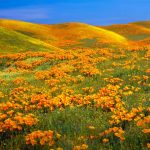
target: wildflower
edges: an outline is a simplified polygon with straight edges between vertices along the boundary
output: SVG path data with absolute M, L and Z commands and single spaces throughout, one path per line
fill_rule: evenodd
M 103 139 L 103 143 L 108 143 L 109 141 L 109 139 L 105 138 Z
M 95 130 L 95 127 L 93 126 L 89 126 L 87 127 L 91 130 Z

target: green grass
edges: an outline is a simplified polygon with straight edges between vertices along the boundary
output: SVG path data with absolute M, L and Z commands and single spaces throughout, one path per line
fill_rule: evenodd
M 40 41 L 31 37 L 24 35 L 20 33 L 16 32 L 12 30 L 1 27 L 0 28 L 0 38 L 1 36 L 0 45 L 0 53 L 11 53 L 24 52 L 28 50 L 29 51 L 50 51 L 50 49 L 48 47 L 44 46 L 44 44 Z
M 142 34 L 138 35 L 130 35 L 126 37 L 130 40 L 136 41 L 141 40 L 148 38 L 150 38 L 150 34 Z

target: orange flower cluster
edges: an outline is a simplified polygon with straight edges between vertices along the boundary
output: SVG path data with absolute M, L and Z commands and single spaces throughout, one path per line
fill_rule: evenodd
M 120 86 L 116 85 L 115 86 L 110 84 L 105 87 L 101 89 L 100 90 L 98 94 L 96 95 L 95 96 L 94 100 L 96 107 L 100 107 L 104 110 L 111 110 L 111 111 L 117 106 L 115 105 L 120 105 L 118 104 L 122 105 L 122 102 L 120 98 L 120 94 L 119 92 Z
M 113 111 L 112 110 L 113 114 L 111 117 L 113 119 L 109 121 L 111 125 L 112 124 L 116 124 L 116 125 L 121 123 L 125 121 L 131 122 L 130 121 L 136 120 L 140 117 L 143 117 L 144 116 L 143 112 L 143 108 L 142 107 L 136 108 L 132 108 L 132 110 L 130 112 L 126 109 L 125 109 L 124 105 L 120 106 L 122 105 L 118 105 Z
M 30 98 L 29 104 L 26 108 L 29 110 L 37 109 L 41 109 L 50 108 L 50 104 L 51 100 L 49 96 L 46 94 L 38 94 L 34 95 L 31 95 L 31 100 Z
M 81 74 L 82 73 L 87 76 L 92 76 L 101 74 L 100 73 L 100 71 L 96 68 L 90 65 L 88 65 L 84 66 L 81 70 Z
M 13 83 L 17 85 L 21 85 L 26 83 L 25 79 L 21 77 L 16 78 L 13 82 Z
M 41 57 L 52 60 L 53 59 L 58 60 L 56 59 L 60 60 L 71 59 L 73 58 L 73 55 L 71 51 L 66 54 L 66 52 L 64 51 L 60 51 L 60 53 L 59 51 L 60 55 L 57 54 L 59 53 L 54 51 L 50 53 L 48 52 L 37 52 L 27 51 L 29 52 L 19 53 L 12 54 L 2 55 L 1 54 L 0 59 L 8 59 L 12 61 L 25 60 L 27 58 L 37 57 Z
M 8 67 L 7 71 L 11 72 L 24 71 L 28 71 L 28 72 L 35 69 L 35 68 L 44 64 L 47 62 L 51 62 L 53 65 L 53 62 L 68 60 L 73 59 L 74 57 L 73 53 L 71 52 L 60 51 L 59 54 L 60 54 L 59 56 L 57 52 L 50 52 L 52 53 L 44 52 L 29 52 L 13 54 L 2 55 L 1 54 L 0 59 L 4 60 L 3 59 L 7 60 L 5 64 L 5 62 L 0 62 L 3 63 L 4 63 L 5 66 Z M 38 60 L 34 59 L 36 60 L 33 59 L 33 61 L 27 61 L 33 58 L 39 58 Z
M 42 109 L 44 110 L 48 108 L 49 110 L 50 106 L 50 101 L 51 97 L 46 94 L 37 93 L 35 93 L 39 91 L 39 89 L 35 89 L 31 86 L 30 86 L 27 88 L 25 88 L 21 86 L 22 87 L 15 88 L 11 91 L 10 98 L 9 102 L 8 102 L 4 104 L 3 104 L 2 108 L 6 110 L 10 109 L 19 110 L 23 110 L 27 111 L 39 109 L 39 110 Z
M 137 126 L 149 127 L 148 126 L 148 125 L 150 122 L 150 116 L 147 116 L 142 119 L 139 119 L 137 122 Z
M 115 85 L 120 85 L 121 87 L 123 80 L 119 78 L 115 78 L 111 77 L 112 78 L 104 78 L 104 82 L 105 81 L 110 84 Z
M 144 116 L 138 117 L 138 119 L 136 119 L 137 123 L 137 127 L 138 126 L 143 128 L 142 132 L 148 136 L 149 138 L 150 130 L 150 125 L 149 127 L 150 123 L 150 116 L 148 116 L 150 115 L 146 116 L 142 115 Z M 150 107 L 148 108 L 147 109 L 148 115 L 150 112 Z M 150 148 L 150 143 L 147 143 L 147 147 Z
M 113 135 L 117 137 L 122 141 L 124 141 L 125 140 L 124 135 L 124 130 L 120 127 L 115 127 L 111 128 L 108 128 L 110 129 L 103 131 L 105 132 L 100 133 L 100 136 L 107 136 L 111 134 L 115 134 Z M 105 142 L 107 141 L 103 139 Z
M 38 122 L 37 118 L 32 114 L 25 114 L 27 115 L 17 112 L 19 113 L 14 112 L 14 110 L 10 110 L 12 111 L 8 111 L 5 113 L 0 113 L 0 132 L 15 131 L 19 131 L 24 129 L 22 128 L 29 127 L 30 127 L 34 125 Z
M 26 145 L 27 143 L 28 145 L 31 144 L 33 146 L 38 144 L 43 145 L 48 144 L 51 148 L 61 136 L 61 135 L 57 133 L 55 135 L 54 132 L 51 130 L 45 131 L 37 130 L 39 131 L 35 131 L 25 136 Z
M 16 61 L 15 64 L 16 67 L 20 69 L 23 69 L 28 70 L 32 69 L 32 64 L 29 64 L 22 61 Z
M 82 88 L 83 92 L 89 94 L 89 93 L 93 93 L 94 91 L 93 87 L 85 87 L 87 88 Z

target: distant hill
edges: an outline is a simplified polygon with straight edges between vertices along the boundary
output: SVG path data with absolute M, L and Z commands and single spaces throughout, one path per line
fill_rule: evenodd
M 75 48 L 97 48 L 110 47 L 112 48 L 129 46 L 130 42 L 134 46 L 134 41 L 140 41 L 137 43 L 142 43 L 150 40 L 144 40 L 150 38 L 150 21 L 141 22 L 137 22 L 133 23 L 116 25 L 106 26 L 93 26 L 88 24 L 71 22 L 73 23 L 54 24 L 52 25 L 38 24 L 21 21 L 16 20 L 0 19 L 0 52 L 14 52 L 29 51 L 27 50 L 34 51 L 44 51 L 55 50 Z M 150 42 L 145 42 L 148 43 Z
M 59 46 L 60 45 L 65 47 L 66 45 L 66 43 L 73 46 L 75 45 L 88 47 L 90 46 L 97 47 L 109 44 L 115 45 L 122 44 L 126 44 L 127 42 L 126 38 L 116 33 L 100 28 L 91 25 L 80 23 L 64 23 L 66 24 L 48 25 L 47 26 L 51 31 L 51 35 L 57 39 L 59 39 L 57 42 L 57 46 Z
M 140 22 L 136 22 L 132 23 L 134 24 L 145 27 L 145 28 L 149 28 L 150 30 L 150 21 L 142 21 Z
M 150 22 L 148 21 L 146 22 L 140 22 L 125 24 L 119 24 L 108 26 L 100 27 L 111 31 L 112 31 L 121 35 L 127 38 L 127 39 L 136 41 L 145 39 L 146 38 L 150 38 Z
M 18 38 L 20 34 L 20 36 L 25 36 L 39 40 L 47 44 L 52 45 L 56 47 L 63 48 L 84 47 L 107 47 L 111 45 L 112 46 L 126 45 L 128 43 L 127 42 L 126 38 L 116 33 L 100 28 L 91 25 L 80 23 L 68 23 L 53 25 L 46 25 L 30 23 L 21 21 L 1 19 L 0 22 L 0 27 L 2 27 L 10 31 L 10 30 L 16 33 Z M 7 42 L 7 38 L 5 38 L 5 42 Z M 2 36 L 4 41 L 4 36 Z M 9 44 L 10 40 L 8 40 Z M 26 47 L 27 46 L 23 47 L 26 48 Z M 29 44 L 24 44 L 27 45 Z

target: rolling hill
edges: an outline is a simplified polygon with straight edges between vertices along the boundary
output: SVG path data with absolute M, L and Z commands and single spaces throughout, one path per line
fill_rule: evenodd
M 83 47 L 107 47 L 111 45 L 114 46 L 126 45 L 128 43 L 127 42 L 126 38 L 116 33 L 100 28 L 91 25 L 80 23 L 68 23 L 53 25 L 47 25 L 37 24 L 20 21 L 12 20 L 7 20 L 3 19 L 1 20 L 0 21 L 0 26 L 7 29 L 14 31 L 15 33 L 19 33 L 19 35 L 24 35 L 44 42 L 45 43 L 61 48 Z
M 51 30 L 51 34 L 58 39 L 59 39 L 57 42 L 58 47 L 60 45 L 65 47 L 67 42 L 68 45 L 76 46 L 74 45 L 89 47 L 97 47 L 108 44 L 117 44 L 115 45 L 121 44 L 123 45 L 127 43 L 127 39 L 122 36 L 116 33 L 100 28 L 91 25 L 80 23 L 64 23 L 66 24 L 48 25 L 46 26 Z
M 150 22 L 138 22 L 136 23 L 123 24 L 119 24 L 108 26 L 104 26 L 103 28 L 114 32 L 119 34 L 125 37 L 130 40 L 136 41 L 146 39 L 144 38 L 149 38 L 150 36 L 150 28 L 147 27 L 150 27 Z
M 93 26 L 88 24 L 71 22 L 71 23 L 56 24 L 50 25 L 42 24 L 38 24 L 15 20 L 0 19 L 0 38 L 1 36 L 0 45 L 0 51 L 4 53 L 8 51 L 15 52 L 31 50 L 32 51 L 44 51 L 64 49 L 79 48 L 98 48 L 109 47 L 113 48 L 118 47 L 125 47 L 131 45 L 144 45 L 141 43 L 145 43 L 145 41 L 149 41 L 150 35 L 150 22 L 147 21 L 143 22 L 137 22 L 126 24 L 120 24 L 108 26 Z M 149 45 L 148 42 L 145 44 Z
M 1 19 L 0 22 L 0 26 L 3 27 L 14 30 L 15 31 L 29 36 L 35 38 L 39 38 L 37 39 L 43 40 L 49 42 L 53 41 L 54 39 L 54 37 L 51 37 L 53 36 L 49 33 L 49 29 L 45 26 L 38 24 L 31 23 L 22 21 L 14 20 Z
M 5 53 L 10 52 L 14 53 L 12 52 L 19 52 L 32 50 L 30 51 L 47 51 L 59 49 L 51 45 L 37 39 L 17 32 L 12 30 L 1 27 L 0 28 L 0 52 Z
M 134 24 L 145 27 L 145 28 L 149 28 L 150 30 L 150 21 L 142 21 L 140 22 L 136 22 L 132 23 Z

